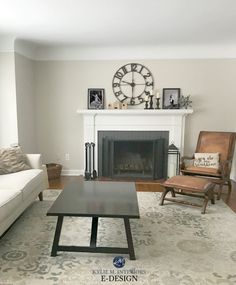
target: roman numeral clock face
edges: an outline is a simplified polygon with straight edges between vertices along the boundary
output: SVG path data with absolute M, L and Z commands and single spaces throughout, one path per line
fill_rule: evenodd
M 136 63 L 130 63 L 125 65 L 118 69 L 113 78 L 112 85 L 113 91 L 116 97 L 120 102 L 125 103 L 129 105 L 137 105 L 143 103 L 146 95 L 150 95 L 150 91 L 153 90 L 154 81 L 151 73 L 148 68 L 140 64 Z

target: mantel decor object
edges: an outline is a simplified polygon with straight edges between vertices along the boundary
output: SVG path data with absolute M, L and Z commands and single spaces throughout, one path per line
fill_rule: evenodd
M 156 98 L 156 109 L 160 109 L 160 98 Z
M 156 108 L 154 109 L 160 109 L 160 92 L 159 94 L 158 89 L 155 90 L 156 100 Z
M 113 77 L 112 84 L 113 92 L 117 99 L 122 103 L 126 103 L 129 105 L 138 105 L 146 102 L 146 97 L 150 94 L 153 89 L 154 85 L 154 80 L 151 71 L 145 66 L 141 64 L 137 63 L 129 63 L 120 67 L 115 73 Z
M 192 100 L 190 100 L 190 95 L 186 96 L 183 96 L 183 94 L 180 98 L 180 108 L 187 109 L 189 108 L 187 107 L 192 107 Z
M 155 95 L 149 95 L 150 99 L 149 105 L 149 109 L 154 109 L 153 104 L 153 96 Z
M 105 89 L 97 88 L 95 89 L 88 89 L 88 109 L 104 109 L 104 99 Z
M 164 88 L 163 91 L 163 109 L 179 109 L 180 107 L 179 101 L 180 99 L 180 88 Z
M 145 105 L 144 109 L 147 110 L 148 108 L 149 101 L 149 97 L 147 94 L 145 97 Z
M 145 108 L 143 109 L 149 109 L 148 106 L 148 98 L 145 102 Z
M 154 95 L 153 94 L 153 90 L 151 89 L 149 93 L 149 95 L 148 93 L 145 97 L 145 108 L 143 109 L 154 109 L 153 104 L 154 104 L 153 99 Z

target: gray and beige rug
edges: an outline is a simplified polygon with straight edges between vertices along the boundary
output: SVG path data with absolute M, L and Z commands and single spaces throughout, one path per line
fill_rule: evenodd
M 55 257 L 49 257 L 56 223 L 56 217 L 47 217 L 46 212 L 60 191 L 45 191 L 43 202 L 35 201 L 5 235 L 0 240 L 0 284 L 9 285 L 13 284 L 19 285 L 62 284 L 75 285 L 85 284 L 89 285 L 102 284 L 156 284 L 173 285 L 236 284 L 236 215 L 221 201 L 217 201 L 216 205 L 209 206 L 205 215 L 200 215 L 200 209 L 174 204 L 159 206 L 160 193 L 138 193 L 141 219 L 137 220 L 131 220 L 131 225 L 137 261 L 132 261 L 124 254 L 125 266 L 118 270 L 113 264 L 114 254 L 68 253 L 64 252 Z M 63 229 L 62 238 L 62 244 L 88 245 L 90 234 L 91 218 L 66 218 Z M 126 246 L 123 221 L 118 219 L 99 219 L 98 245 L 107 246 Z

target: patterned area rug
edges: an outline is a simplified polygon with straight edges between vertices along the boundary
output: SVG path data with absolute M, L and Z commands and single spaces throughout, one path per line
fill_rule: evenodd
M 35 201 L 0 240 L 0 284 L 8 285 L 15 284 L 19 285 L 62 284 L 74 285 L 81 284 L 91 285 L 102 284 L 156 284 L 173 285 L 236 284 L 236 215 L 221 201 L 217 201 L 215 205 L 208 205 L 206 215 L 200 215 L 200 209 L 171 203 L 159 207 L 160 193 L 144 193 L 138 192 L 138 196 L 141 219 L 131 220 L 131 226 L 136 256 L 136 261 L 130 261 L 128 255 L 122 255 L 125 259 L 125 267 L 118 269 L 113 265 L 114 254 L 71 253 L 62 252 L 56 257 L 51 257 L 50 255 L 56 222 L 56 217 L 47 217 L 46 213 L 52 203 L 60 192 L 59 190 L 46 190 L 44 194 L 44 202 Z M 91 218 L 65 218 L 61 240 L 61 244 L 82 245 L 89 245 Z M 119 247 L 126 246 L 123 219 L 99 219 L 98 245 Z

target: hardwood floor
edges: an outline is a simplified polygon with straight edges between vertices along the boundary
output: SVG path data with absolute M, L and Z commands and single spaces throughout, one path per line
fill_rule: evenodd
M 62 189 L 66 186 L 65 185 L 75 180 L 81 180 L 84 178 L 81 176 L 62 176 L 58 179 L 50 180 L 49 183 L 49 189 Z M 148 182 L 138 181 L 140 182 L 136 182 L 136 189 L 137 191 L 158 192 L 162 192 L 162 187 L 157 183 L 159 182 Z M 236 182 L 233 182 L 231 195 L 227 202 L 227 188 L 223 189 L 222 198 L 222 199 L 236 214 Z

